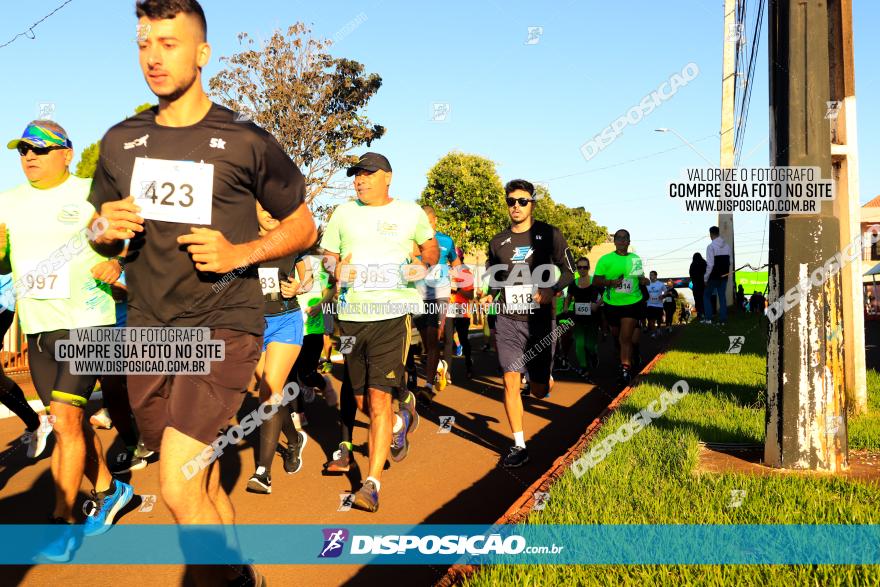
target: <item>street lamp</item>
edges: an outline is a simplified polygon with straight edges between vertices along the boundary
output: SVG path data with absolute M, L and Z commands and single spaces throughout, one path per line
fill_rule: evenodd
M 680 139 L 684 143 L 689 147 L 696 153 L 705 161 L 709 164 L 710 167 L 715 167 L 714 163 L 706 157 L 691 143 L 675 130 L 671 128 L 656 128 L 655 132 L 665 133 L 670 132 Z

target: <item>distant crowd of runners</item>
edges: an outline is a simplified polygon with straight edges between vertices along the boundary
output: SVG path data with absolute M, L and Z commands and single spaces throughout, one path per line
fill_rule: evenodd
M 369 417 L 369 472 L 353 499 L 355 508 L 377 512 L 386 461 L 400 462 L 407 456 L 411 433 L 419 426 L 418 401 L 430 402 L 450 382 L 454 349 L 460 346 L 465 380 L 474 377 L 470 333 L 475 311 L 486 319 L 503 378 L 503 402 L 513 441 L 499 464 L 512 469 L 529 461 L 523 426 L 523 381 L 532 397 L 547 398 L 553 389 L 553 371 L 572 369 L 588 380 L 599 364 L 597 343 L 608 329 L 619 347 L 619 381 L 627 385 L 639 367 L 639 340 L 644 327 L 654 337 L 671 328 L 679 294 L 652 271 L 646 277 L 641 259 L 629 251 L 630 233 L 622 228 L 614 234 L 614 251 L 601 257 L 592 273 L 587 257 L 574 258 L 560 229 L 535 219 L 536 191 L 532 183 L 516 178 L 503 187 L 510 225 L 490 240 L 485 268 L 467 267 L 453 239 L 437 230 L 437 211 L 390 197 L 392 166 L 385 156 L 369 151 L 348 169 L 357 198 L 337 206 L 320 233 L 308 208 L 303 174 L 270 134 L 207 97 L 200 74 L 210 57 L 205 16 L 196 0 L 140 0 L 136 4 L 140 66 L 160 104 L 112 127 L 103 138 L 93 180 L 70 175 L 74 144 L 63 127 L 51 120 L 33 120 L 8 147 L 17 150 L 27 182 L 0 194 L 0 273 L 11 273 L 2 283 L 0 326 L 5 334 L 15 310 L 26 338 L 30 372 L 43 409 L 33 410 L 20 387 L 5 375 L 0 382 L 0 400 L 26 424 L 23 442 L 30 458 L 40 457 L 54 433 L 51 465 L 56 501 L 47 519 L 70 530 L 41 552 L 48 561 L 69 561 L 83 538 L 108 531 L 135 491 L 117 476 L 158 462 L 162 499 L 180 525 L 234 524 L 234 508 L 220 481 L 218 458 L 196 470 L 188 465 L 224 434 L 253 384 L 270 413 L 261 423 L 255 469 L 246 486 L 250 492 L 270 494 L 276 453 L 286 473 L 300 472 L 308 439 L 304 405 L 319 396 L 340 410 L 340 442 L 323 469 L 341 475 L 355 465 L 352 437 L 357 409 Z M 211 339 L 224 342 L 225 360 L 213 363 L 209 374 L 74 375 L 69 362 L 56 356 L 56 343 L 70 340 L 71 331 L 105 327 L 185 327 L 210 329 Z M 263 580 L 251 564 L 193 568 L 196 584 L 260 585 Z M 125 450 L 109 460 L 92 426 L 117 429 Z M 74 507 L 83 476 L 92 484 L 92 507 L 83 524 Z M 327 375 L 334 339 L 345 362 L 338 393 Z M 103 408 L 88 421 L 84 409 L 97 385 L 102 391 Z M 415 328 L 424 358 L 421 386 L 411 337 Z M 716 247 L 713 266 L 723 268 L 725 251 Z M 575 365 L 565 361 L 574 346 Z M 720 287 L 711 273 L 707 287 Z

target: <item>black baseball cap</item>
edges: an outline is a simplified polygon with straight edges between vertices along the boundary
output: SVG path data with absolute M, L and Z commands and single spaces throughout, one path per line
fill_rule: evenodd
M 372 152 L 367 152 L 360 156 L 359 160 L 352 166 L 347 169 L 347 176 L 352 176 L 359 170 L 364 170 L 372 173 L 378 170 L 389 172 L 393 171 L 387 158 L 380 154 Z

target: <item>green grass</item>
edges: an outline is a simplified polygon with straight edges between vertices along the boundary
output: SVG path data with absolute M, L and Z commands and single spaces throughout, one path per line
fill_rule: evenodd
M 836 478 L 783 476 L 757 477 L 737 474 L 695 475 L 699 441 L 762 443 L 764 436 L 764 411 L 766 395 L 766 332 L 750 317 L 736 317 L 729 323 L 727 334 L 696 323 L 688 327 L 671 350 L 601 428 L 594 445 L 682 378 L 689 383 L 689 394 L 628 442 L 616 445 L 602 462 L 578 479 L 570 471 L 552 486 L 547 507 L 530 515 L 529 524 L 880 524 L 880 487 Z M 467 585 L 731 585 L 880 585 L 880 566 L 686 566 L 584 566 L 538 565 L 534 566 L 487 566 L 467 581 Z M 872 371 L 868 375 L 870 414 L 849 421 L 850 448 L 878 448 L 880 444 L 880 374 Z M 728 334 L 745 334 L 746 340 L 741 355 L 726 355 Z M 746 491 L 741 507 L 730 507 L 731 493 L 734 489 Z

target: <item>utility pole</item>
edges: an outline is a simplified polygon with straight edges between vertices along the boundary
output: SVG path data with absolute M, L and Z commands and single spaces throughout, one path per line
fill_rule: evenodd
M 722 104 L 720 138 L 720 168 L 734 168 L 735 110 L 735 88 L 736 82 L 735 55 L 742 31 L 736 29 L 736 0 L 724 0 L 724 39 L 722 81 Z M 718 213 L 718 224 L 720 235 L 730 247 L 730 273 L 727 283 L 727 290 L 726 297 L 728 306 L 733 306 L 735 302 L 735 251 L 733 217 L 733 213 Z
M 831 152 L 836 194 L 834 202 L 834 214 L 840 221 L 840 251 L 861 233 L 859 197 L 856 109 L 851 0 L 828 0 L 831 30 L 830 65 L 831 104 L 827 110 L 831 128 Z M 865 332 L 863 306 L 862 261 L 860 256 L 842 271 L 843 331 L 845 381 L 848 414 L 860 414 L 868 411 L 867 398 L 865 352 Z
M 842 341 L 840 336 L 832 336 L 843 322 L 841 273 L 811 286 L 806 297 L 769 324 L 765 462 L 773 467 L 838 472 L 847 467 L 847 432 Z M 823 179 L 831 178 L 830 128 L 826 113 L 831 94 L 829 70 L 829 11 L 826 0 L 769 0 L 769 42 L 771 161 L 774 166 L 819 166 Z M 840 230 L 832 202 L 823 202 L 819 215 L 773 215 L 770 220 L 769 273 L 770 299 L 778 299 L 839 252 Z

